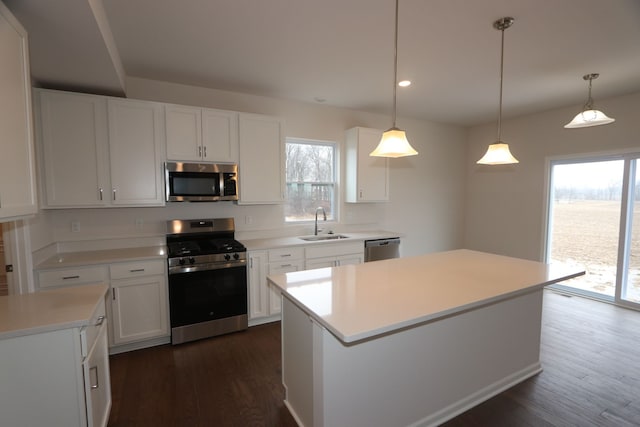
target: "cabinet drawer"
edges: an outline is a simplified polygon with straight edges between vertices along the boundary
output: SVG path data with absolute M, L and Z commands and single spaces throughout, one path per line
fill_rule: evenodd
M 140 276 L 157 275 L 164 275 L 166 268 L 165 260 L 145 260 L 121 263 L 110 265 L 110 271 L 111 279 L 118 279 L 131 278 Z
M 106 268 L 103 266 L 92 266 L 90 267 L 84 267 L 61 269 L 42 271 L 38 272 L 38 282 L 40 288 L 45 288 L 61 286 L 67 286 L 97 283 L 105 283 L 108 281 Z
M 277 262 L 285 260 L 304 259 L 304 248 L 300 247 L 301 248 L 290 248 L 272 249 L 268 251 L 268 256 L 269 262 Z
M 92 317 L 89 325 L 82 328 L 81 333 L 82 358 L 86 357 L 94 346 L 96 339 L 102 328 L 106 328 L 106 306 L 104 302 L 98 305 L 98 307 Z
M 319 245 L 306 248 L 306 258 L 308 259 L 312 258 L 327 257 L 331 256 L 336 257 L 341 255 L 354 254 L 358 254 L 362 255 L 364 252 L 364 243 L 361 241 L 357 242 L 333 244 Z

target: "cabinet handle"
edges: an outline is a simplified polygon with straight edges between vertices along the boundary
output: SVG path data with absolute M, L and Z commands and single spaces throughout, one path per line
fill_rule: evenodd
M 361 189 L 359 192 L 359 198 L 362 199 L 363 197 L 363 192 Z
M 114 300 L 115 302 L 116 298 L 116 292 L 115 288 L 112 288 L 112 300 Z
M 103 201 L 103 188 L 99 188 L 99 200 L 102 201 Z
M 115 202 L 116 198 L 116 190 L 115 188 L 112 190 L 113 194 L 113 199 Z
M 248 264 L 250 264 L 250 268 L 253 268 L 253 258 L 251 258 L 249 259 L 250 263 Z
M 282 268 L 286 267 L 290 267 L 293 265 L 291 264 L 281 264 L 280 267 Z
M 79 275 L 75 275 L 73 276 L 64 276 L 63 279 L 64 280 L 79 279 L 80 277 Z
M 201 157 L 202 157 L 202 146 L 199 146 L 198 149 L 198 156 Z
M 102 315 L 97 318 L 97 320 L 95 326 L 101 326 L 103 323 L 105 319 L 105 317 L 106 316 Z
M 293 255 L 291 254 L 282 254 L 281 257 L 290 257 Z
M 91 389 L 95 389 L 99 388 L 99 383 L 98 370 L 97 366 L 94 366 L 89 369 L 90 383 L 90 387 Z M 94 372 L 95 383 L 92 384 L 91 377 L 92 379 L 92 372 Z
M 141 269 L 134 269 L 128 270 L 132 273 L 140 272 L 144 272 L 146 270 L 143 268 L 139 268 Z
M 206 159 L 207 155 L 207 147 L 205 146 L 203 148 L 204 156 Z

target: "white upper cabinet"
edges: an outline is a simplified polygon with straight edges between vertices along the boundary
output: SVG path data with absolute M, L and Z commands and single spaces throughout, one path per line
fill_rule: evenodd
M 43 170 L 42 181 L 44 194 L 43 203 L 44 207 L 92 207 L 107 206 L 111 194 L 108 172 L 108 140 L 106 102 L 104 97 L 43 90 L 38 90 L 40 135 L 38 139 Z
M 162 169 L 163 151 L 163 138 L 162 105 L 150 102 L 46 90 L 38 90 L 39 100 L 39 122 L 40 136 L 38 144 L 43 171 L 43 207 L 47 208 L 163 205 Z
M 111 202 L 115 205 L 162 205 L 163 201 L 162 159 L 163 135 L 162 104 L 150 102 L 115 99 L 109 98 L 108 103 L 109 145 L 111 181 Z
M 165 105 L 165 111 L 167 159 L 175 161 L 195 161 L 233 163 L 238 163 L 238 112 L 218 110 L 176 105 Z
M 0 222 L 12 220 L 28 215 L 33 214 L 37 211 L 34 156 L 29 63 L 27 33 L 6 7 L 0 2 L 0 142 L 2 149 L 0 156 Z
M 207 161 L 237 163 L 238 161 L 238 113 L 230 111 L 226 111 L 207 109 L 202 109 L 202 130 L 203 160 Z
M 389 200 L 389 175 L 388 158 L 372 157 L 368 154 L 373 151 L 381 140 L 382 130 L 367 128 L 357 127 L 347 130 L 346 135 L 346 202 L 385 202 Z
M 280 118 L 261 115 L 241 113 L 239 117 L 239 146 L 240 150 L 239 163 L 239 204 L 275 204 L 284 202 L 284 141 L 283 122 Z

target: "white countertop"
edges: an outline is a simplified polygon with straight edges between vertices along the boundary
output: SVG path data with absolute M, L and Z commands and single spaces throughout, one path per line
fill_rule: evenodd
M 348 236 L 347 239 L 326 240 L 318 241 L 307 241 L 295 236 L 291 237 L 252 239 L 239 239 L 245 246 L 249 250 L 257 250 L 270 249 L 282 247 L 303 246 L 309 246 L 334 243 L 345 243 L 359 241 L 398 237 L 402 237 L 401 234 L 380 230 L 374 231 L 346 232 L 336 232 L 333 234 Z
M 79 252 L 72 252 L 60 253 L 50 257 L 36 266 L 37 270 L 45 269 L 69 267 L 97 264 L 103 264 L 117 262 L 148 259 L 166 259 L 166 246 L 154 246 L 152 247 L 145 247 L 114 249 L 100 250 L 94 250 Z
M 345 343 L 351 343 L 464 311 L 536 290 L 541 287 L 584 274 L 580 269 L 564 270 L 553 265 L 468 250 L 456 250 L 413 257 L 392 259 L 361 264 L 295 272 L 268 276 L 269 282 L 280 288 L 287 297 L 328 330 Z
M 21 295 L 0 296 L 0 339 L 3 339 L 88 325 L 99 303 L 103 303 L 103 299 L 109 287 L 103 284 L 62 288 Z

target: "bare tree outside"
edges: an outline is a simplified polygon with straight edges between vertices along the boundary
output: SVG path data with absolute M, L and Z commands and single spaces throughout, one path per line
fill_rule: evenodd
M 335 219 L 335 145 L 331 143 L 288 139 L 286 145 L 286 195 L 285 218 L 289 222 L 314 220 L 317 207 L 325 208 L 327 219 Z

